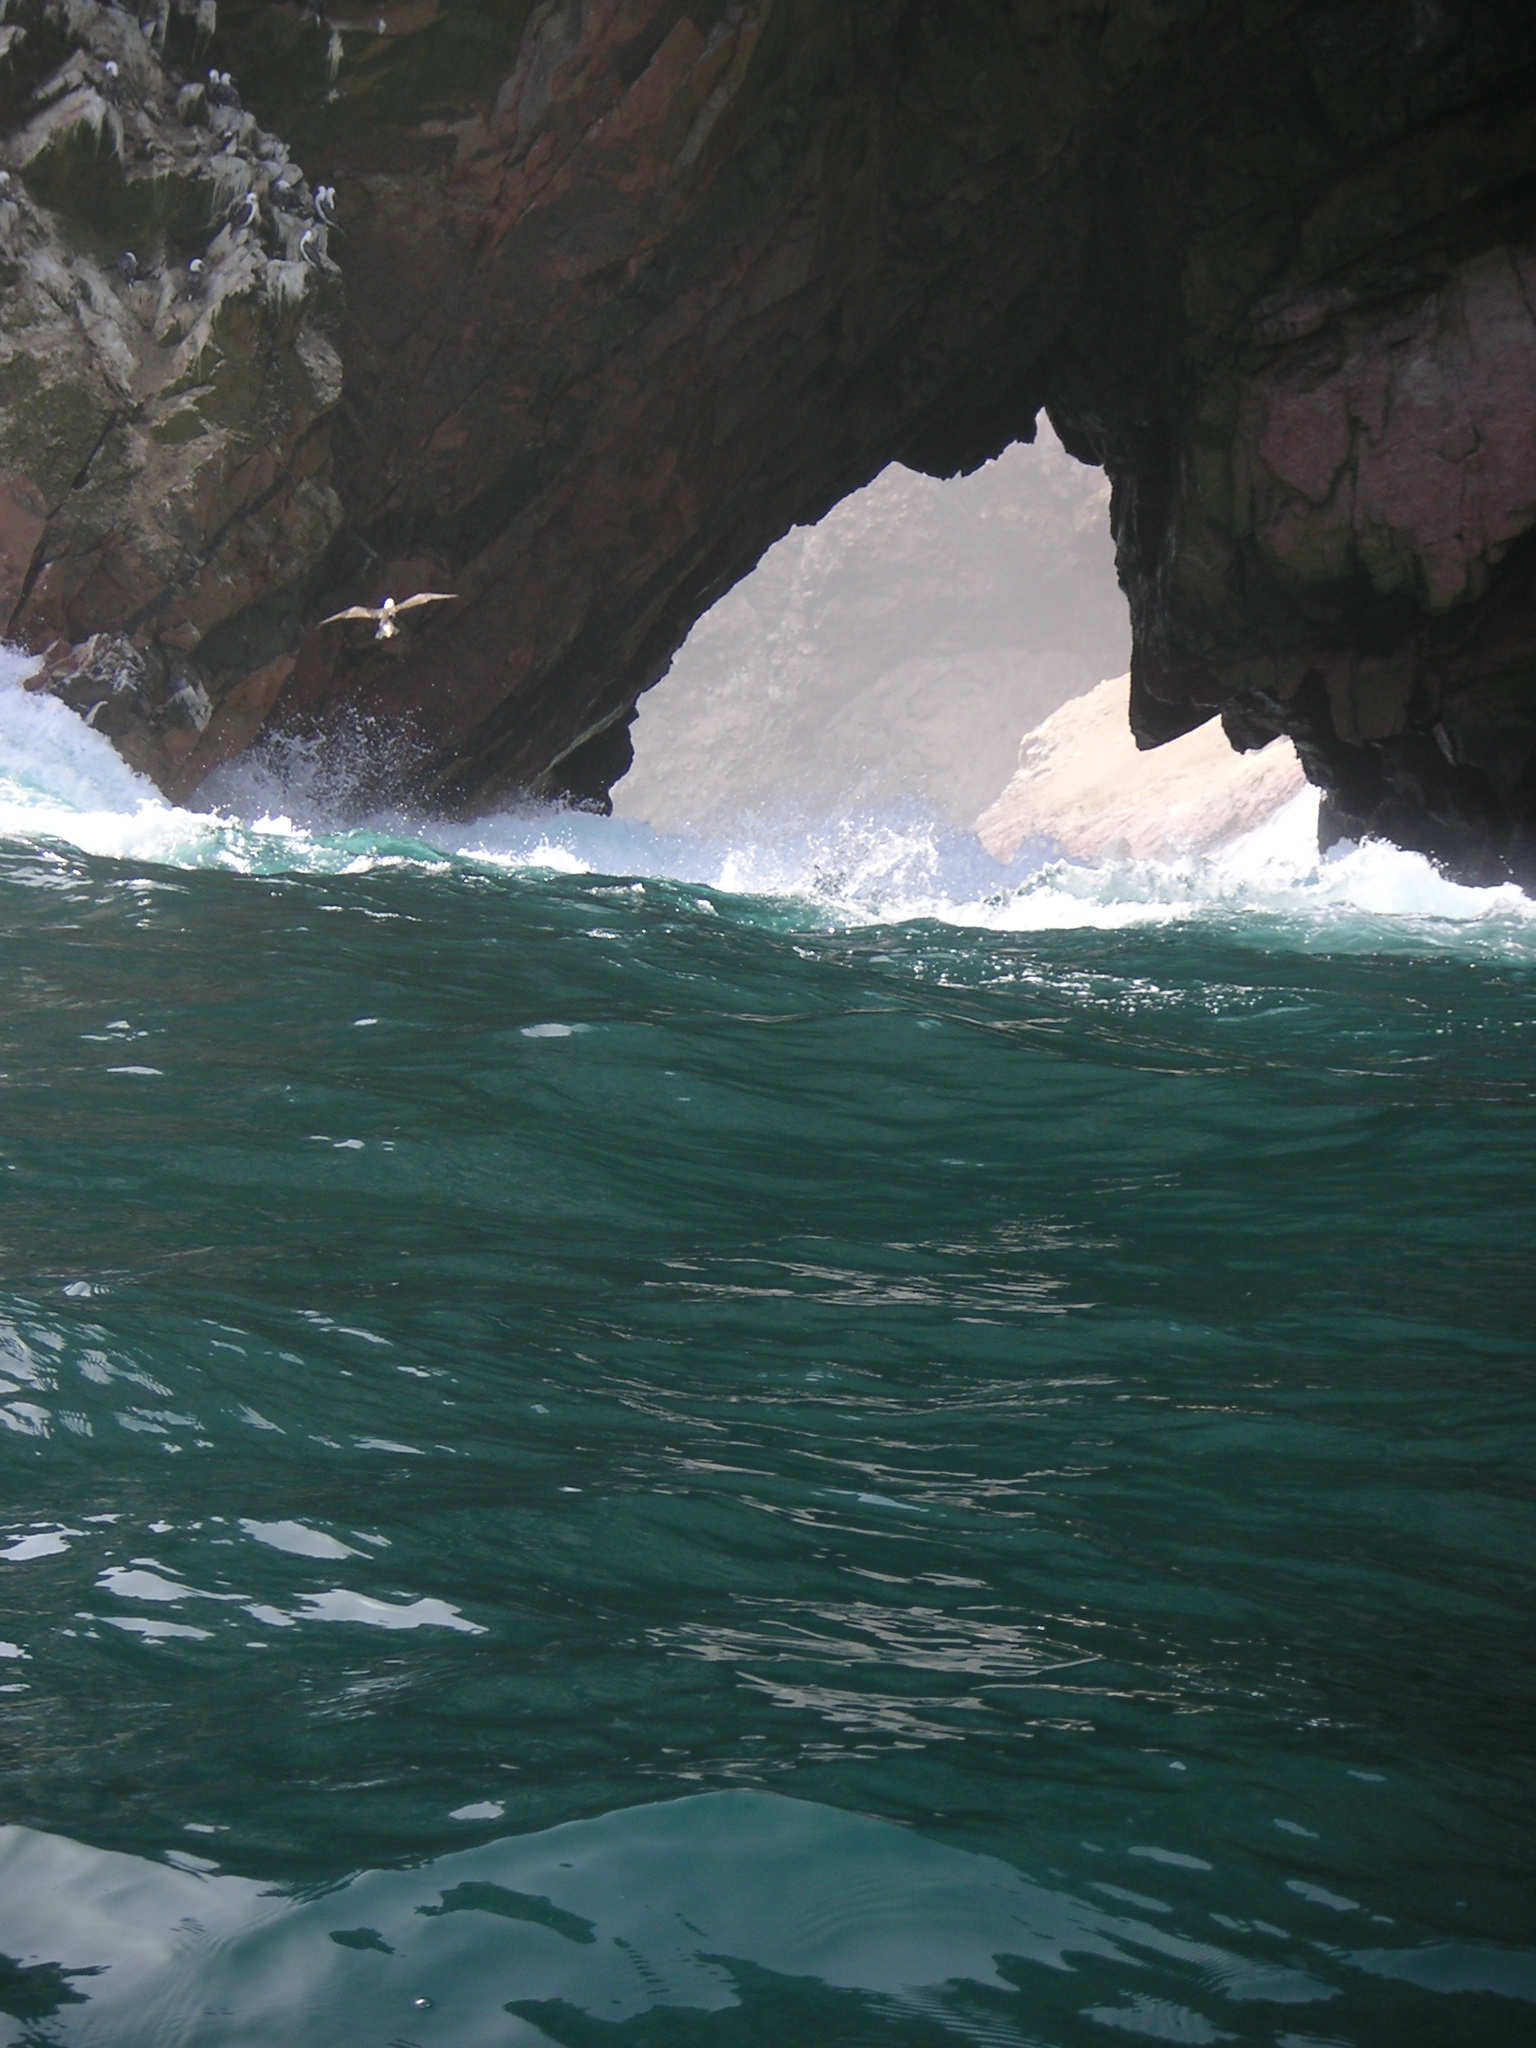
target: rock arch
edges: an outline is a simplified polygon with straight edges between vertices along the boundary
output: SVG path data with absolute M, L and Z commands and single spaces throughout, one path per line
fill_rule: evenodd
M 1220 713 L 1238 746 L 1292 732 L 1337 832 L 1378 829 L 1478 877 L 1531 868 L 1536 807 L 1536 92 L 1521 11 L 1490 0 L 720 0 L 384 0 L 378 28 L 344 24 L 334 86 L 320 28 L 281 0 L 221 0 L 217 50 L 261 116 L 338 195 L 342 390 L 330 433 L 340 523 L 282 613 L 284 673 L 267 724 L 305 730 L 363 712 L 392 734 L 379 785 L 465 810 L 517 791 L 599 800 L 627 760 L 627 719 L 695 618 L 777 539 L 897 459 L 936 475 L 972 468 L 1049 415 L 1070 450 L 1110 472 L 1118 559 L 1136 631 L 1130 719 L 1151 745 Z M 410 586 L 463 593 L 396 648 L 349 642 L 310 623 L 340 604 Z

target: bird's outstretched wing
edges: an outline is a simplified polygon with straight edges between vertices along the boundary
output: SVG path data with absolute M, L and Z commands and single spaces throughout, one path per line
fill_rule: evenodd
M 378 612 L 365 606 L 358 605 L 347 608 L 320 621 L 321 625 L 353 619 L 376 621 L 379 616 Z
M 441 601 L 455 601 L 458 594 L 452 593 L 443 593 L 421 592 L 398 602 L 395 608 L 397 612 L 406 610 Z

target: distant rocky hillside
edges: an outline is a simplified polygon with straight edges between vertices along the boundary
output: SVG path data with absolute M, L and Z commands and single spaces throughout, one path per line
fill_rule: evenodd
M 666 826 L 720 822 L 748 810 L 858 810 L 916 799 L 950 822 L 966 825 L 1013 773 L 1021 734 L 1062 702 L 1126 667 L 1130 625 L 1114 573 L 1106 478 L 1068 457 L 1045 427 L 1035 447 L 1017 446 L 965 479 L 945 485 L 894 465 L 811 528 L 795 529 L 694 628 L 663 683 L 643 698 L 634 731 L 635 766 L 614 791 L 615 809 Z

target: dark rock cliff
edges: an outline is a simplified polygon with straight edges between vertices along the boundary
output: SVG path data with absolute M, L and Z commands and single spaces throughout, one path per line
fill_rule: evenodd
M 211 16 L 151 9 L 144 19 L 91 0 L 10 0 L 0 40 L 0 621 L 7 639 L 49 656 L 40 678 L 114 739 L 128 759 L 170 791 L 190 787 L 211 764 L 250 739 L 293 665 L 303 589 L 342 518 L 330 478 L 327 418 L 341 390 L 341 365 L 329 338 L 337 292 L 321 234 L 299 247 L 310 224 L 309 191 L 284 144 L 192 67 Z M 185 86 L 175 55 L 205 84 Z
M 3 553 L 19 597 L 10 635 L 71 643 L 105 632 L 163 676 L 145 702 L 201 695 L 212 713 L 174 787 L 254 730 L 368 727 L 378 788 L 464 809 L 517 790 L 599 801 L 628 758 L 627 719 L 690 625 L 792 523 L 813 518 L 895 458 L 938 475 L 972 468 L 1049 414 L 1071 451 L 1106 467 L 1135 635 L 1131 722 L 1148 746 L 1220 713 L 1239 747 L 1290 731 L 1327 799 L 1330 832 L 1382 831 L 1476 877 L 1536 866 L 1536 55 L 1523 9 L 1474 0 L 389 0 L 354 22 L 270 0 L 224 0 L 135 22 L 90 0 L 21 0 L 4 69 L 4 161 L 22 185 L 20 288 L 66 328 L 95 407 L 43 478 L 26 437 L 7 443 Z M 179 263 L 242 176 L 261 184 L 242 259 L 253 271 L 195 372 L 162 364 L 158 307 L 112 312 L 104 193 L 156 187 L 146 230 Z M 68 102 L 36 56 L 49 37 L 101 59 L 103 22 L 161 66 L 135 105 L 81 116 L 61 169 L 29 174 L 39 105 Z M 389 643 L 316 621 L 342 604 L 423 587 L 460 592 Z M 173 126 L 176 83 L 228 68 L 255 118 L 233 138 L 205 125 Z M 320 181 L 334 186 L 344 301 L 334 304 L 328 255 L 283 244 Z M 192 440 L 153 439 L 155 422 L 206 386 L 228 394 Z M 269 190 L 280 135 L 308 173 L 297 215 Z M 162 489 L 156 468 L 214 432 L 203 469 Z M 91 321 L 125 336 L 117 397 Z M 42 306 L 44 246 L 77 280 Z M 9 389 L 41 355 L 7 328 Z M 297 259 L 307 293 L 290 302 L 268 272 Z M 316 369 L 334 318 L 342 396 Z M 207 195 L 177 210 L 173 177 Z

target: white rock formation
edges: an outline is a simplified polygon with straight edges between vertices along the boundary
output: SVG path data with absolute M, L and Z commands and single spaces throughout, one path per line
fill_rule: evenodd
M 1231 748 L 1217 719 L 1151 752 L 1138 752 L 1127 721 L 1129 676 L 1120 676 L 1063 705 L 1023 738 L 1013 779 L 975 823 L 983 845 L 997 860 L 1007 863 L 1026 842 L 1042 843 L 1076 859 L 1168 857 L 1179 853 L 1208 851 L 1260 825 L 1303 787 L 1305 779 L 1290 740 L 1280 739 L 1258 752 L 1240 755 Z

